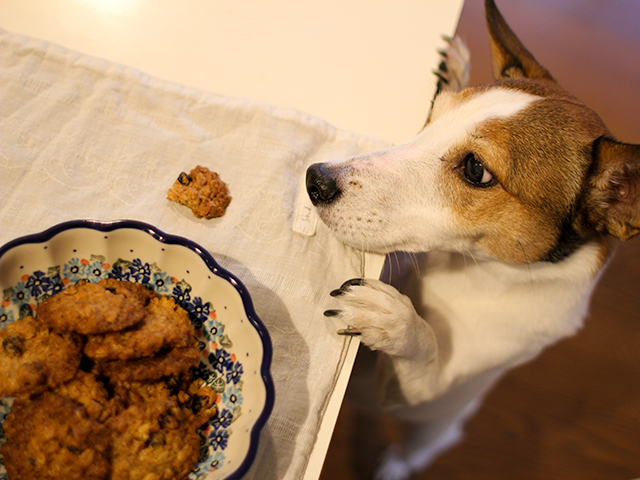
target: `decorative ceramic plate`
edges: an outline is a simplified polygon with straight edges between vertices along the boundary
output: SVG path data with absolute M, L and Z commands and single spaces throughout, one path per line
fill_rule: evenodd
M 0 248 L 0 328 L 29 314 L 46 298 L 81 280 L 93 282 L 109 277 L 141 283 L 163 295 L 172 296 L 190 315 L 202 353 L 198 370 L 201 376 L 218 394 L 218 414 L 200 432 L 202 440 L 198 466 L 190 476 L 190 480 L 238 479 L 246 472 L 255 456 L 259 434 L 273 408 L 274 392 L 269 369 L 272 355 L 270 338 L 265 327 L 254 311 L 248 291 L 236 277 L 219 266 L 208 252 L 190 240 L 164 233 L 151 225 L 129 220 L 106 222 L 79 220 L 60 224 L 41 233 L 16 239 Z M 0 445 L 5 442 L 2 425 L 12 403 L 11 397 L 0 398 Z M 3 460 L 0 454 L 0 480 L 8 480 Z

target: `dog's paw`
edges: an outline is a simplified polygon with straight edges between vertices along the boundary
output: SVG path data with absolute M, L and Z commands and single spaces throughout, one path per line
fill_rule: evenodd
M 391 445 L 385 452 L 374 475 L 374 480 L 407 480 L 411 477 L 412 471 L 411 467 L 398 452 L 400 446 L 396 445 Z
M 426 435 L 418 435 L 410 442 L 403 445 L 393 444 L 388 447 L 381 457 L 374 476 L 374 480 L 408 480 L 413 474 L 424 470 L 440 455 L 460 442 L 462 438 L 462 431 L 460 422 L 455 422 L 438 436 Z M 422 442 L 427 439 L 426 443 Z
M 399 292 L 393 287 L 377 280 L 352 279 L 346 282 L 338 289 L 331 292 L 331 296 L 335 297 L 338 301 L 338 308 L 325 311 L 325 316 L 334 317 L 347 326 L 337 333 L 348 335 L 358 335 L 363 343 L 374 350 L 379 350 L 390 355 L 399 356 L 411 355 L 418 348 L 419 326 L 423 322 L 417 314 L 410 299 Z
M 469 84 L 470 68 L 470 55 L 466 46 L 459 37 L 451 38 L 443 35 L 443 39 L 447 42 L 447 47 L 438 51 L 442 58 L 438 68 L 434 73 L 438 78 L 437 89 L 437 93 L 445 91 L 458 92 L 466 88 Z

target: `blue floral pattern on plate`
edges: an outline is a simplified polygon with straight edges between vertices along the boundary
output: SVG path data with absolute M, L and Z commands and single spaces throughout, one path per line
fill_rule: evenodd
M 6 262 L 1 276 L 0 331 L 10 323 L 31 314 L 44 299 L 79 281 L 97 282 L 105 277 L 141 283 L 162 295 L 170 296 L 189 313 L 202 354 L 198 370 L 199 376 L 218 393 L 218 415 L 200 430 L 201 445 L 198 465 L 189 480 L 214 479 L 237 480 L 247 471 L 256 453 L 258 435 L 273 407 L 273 386 L 269 370 L 271 359 L 271 342 L 263 324 L 256 316 L 248 293 L 240 281 L 218 265 L 206 251 L 190 240 L 167 234 L 146 223 L 129 220 L 106 222 L 87 220 L 76 220 L 58 225 L 38 234 L 20 238 L 0 247 L 0 262 Z M 111 265 L 103 255 L 79 254 L 61 256 L 57 250 L 54 257 L 45 255 L 36 260 L 26 259 L 49 249 L 53 241 L 66 235 L 63 245 L 71 244 L 80 237 L 84 244 L 104 243 L 126 245 L 126 253 L 110 254 L 116 259 Z M 212 274 L 237 293 L 240 297 L 235 300 L 220 295 L 212 302 L 197 295 L 182 275 L 188 276 L 200 290 L 202 282 L 211 282 Z M 0 446 L 4 441 L 3 422 L 13 403 L 10 397 L 0 398 Z M 34 267 L 26 268 L 12 263 L 13 251 L 24 247 L 19 259 Z M 233 323 L 231 330 L 242 346 L 234 345 L 223 322 L 219 317 Z M 0 480 L 8 479 L 0 454 Z M 167 272 L 158 265 L 166 262 L 172 265 Z M 246 397 L 247 375 L 252 394 Z M 134 249 L 144 250 L 144 255 L 134 255 Z M 205 288 L 204 296 L 208 298 L 213 293 Z M 246 316 L 238 313 L 228 316 L 230 311 L 245 312 Z M 25 274 L 8 272 L 23 269 Z M 84 252 L 103 250 L 86 248 Z M 177 273 L 181 278 L 176 278 L 168 272 Z M 262 347 L 251 346 L 257 341 Z M 244 361 L 237 358 L 241 351 Z M 76 252 L 75 245 L 67 247 Z

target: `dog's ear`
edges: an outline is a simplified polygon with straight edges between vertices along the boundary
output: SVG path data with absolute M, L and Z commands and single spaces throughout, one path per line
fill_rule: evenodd
M 640 233 L 640 145 L 625 144 L 602 136 L 594 145 L 594 156 L 596 168 L 591 179 L 590 204 L 590 216 L 597 229 L 603 233 L 607 233 L 622 240 L 627 240 Z
M 526 78 L 550 81 L 556 83 L 548 71 L 538 63 L 530 52 L 526 49 L 507 24 L 495 4 L 494 0 L 485 0 L 485 10 L 490 39 L 494 79 L 498 80 L 508 78 Z

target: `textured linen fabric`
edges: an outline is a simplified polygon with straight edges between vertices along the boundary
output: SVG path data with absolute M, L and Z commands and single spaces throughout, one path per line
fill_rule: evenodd
M 0 30 L 0 244 L 71 219 L 132 219 L 148 222 L 168 233 L 184 236 L 206 248 L 221 265 L 237 275 L 249 290 L 257 313 L 269 330 L 274 352 L 272 371 L 276 394 L 274 410 L 262 433 L 257 457 L 246 478 L 263 479 L 301 479 L 319 428 L 319 423 L 341 365 L 347 340 L 335 334 L 335 328 L 322 314 L 330 299 L 327 293 L 345 280 L 362 275 L 364 255 L 340 244 L 320 222 L 314 236 L 303 236 L 292 230 L 296 205 L 306 167 L 312 163 L 345 157 L 388 146 L 386 142 L 336 129 L 324 121 L 298 111 L 208 93 L 155 79 L 134 69 L 80 54 L 45 42 Z M 232 200 L 224 217 L 211 220 L 197 220 L 187 208 L 166 200 L 167 191 L 181 171 L 188 171 L 200 164 L 218 172 L 229 187 Z

